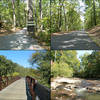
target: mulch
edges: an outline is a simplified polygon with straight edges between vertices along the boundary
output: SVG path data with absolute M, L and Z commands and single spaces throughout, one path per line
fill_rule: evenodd
M 12 28 L 11 30 L 5 29 L 1 28 L 3 29 L 0 29 L 0 36 L 3 36 L 14 33 L 20 30 L 21 29 L 16 28 L 15 32 Z

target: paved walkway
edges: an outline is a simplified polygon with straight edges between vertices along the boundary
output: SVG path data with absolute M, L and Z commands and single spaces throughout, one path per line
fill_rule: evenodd
M 27 100 L 26 89 L 25 79 L 24 78 L 19 80 L 18 80 L 7 87 L 1 91 L 0 92 L 0 100 Z
M 100 47 L 98 46 L 93 42 L 85 31 L 74 31 L 76 32 L 72 32 L 68 34 L 67 33 L 62 35 L 52 36 L 51 39 L 51 49 L 54 50 L 67 50 L 65 49 L 70 50 L 100 50 Z
M 3 50 L 12 50 L 10 49 L 17 50 L 24 50 L 22 49 L 31 50 L 43 50 L 43 48 L 37 43 L 36 39 L 34 39 L 29 36 L 28 35 L 27 30 L 25 27 L 24 29 L 20 31 L 13 34 L 11 34 L 4 36 L 0 36 L 0 49 Z

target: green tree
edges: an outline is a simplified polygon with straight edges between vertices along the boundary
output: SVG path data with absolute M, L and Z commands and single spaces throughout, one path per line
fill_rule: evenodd
M 1 0 L 0 3 L 0 16 L 1 18 L 0 19 L 3 23 L 4 21 L 4 26 L 2 27 L 10 29 L 12 28 L 16 29 L 14 28 L 19 27 L 21 28 L 26 26 L 26 13 L 27 13 L 25 9 L 26 9 L 26 5 L 25 2 L 24 2 L 21 0 Z
M 85 12 L 85 28 L 88 29 L 100 24 L 100 18 L 99 20 L 100 14 L 100 0 L 82 0 L 85 1 L 85 7 L 86 5 Z
M 32 65 L 34 66 L 32 67 L 36 67 L 37 65 L 37 69 L 36 69 L 39 74 L 40 74 L 38 78 L 39 82 L 45 85 L 50 87 L 50 77 L 51 79 L 50 75 L 51 77 L 50 68 L 51 70 L 50 66 L 51 67 L 50 63 L 51 59 L 51 56 L 50 51 L 37 51 L 37 52 L 33 54 L 29 61 L 31 64 Z
M 53 55 L 52 60 L 53 61 L 51 69 L 52 77 L 60 76 L 71 77 L 75 74 L 78 69 L 79 69 L 80 63 L 77 57 L 77 52 L 75 51 L 53 51 L 51 54 Z
M 90 54 L 84 54 L 81 58 L 81 64 L 79 73 L 78 73 L 80 77 L 89 78 L 99 78 L 100 76 L 100 72 L 99 74 L 100 70 L 100 66 L 99 68 L 100 64 L 100 51 L 95 51 Z

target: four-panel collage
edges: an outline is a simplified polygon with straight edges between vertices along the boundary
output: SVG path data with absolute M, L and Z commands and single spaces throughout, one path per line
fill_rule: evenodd
M 100 100 L 100 0 L 0 0 L 0 100 Z

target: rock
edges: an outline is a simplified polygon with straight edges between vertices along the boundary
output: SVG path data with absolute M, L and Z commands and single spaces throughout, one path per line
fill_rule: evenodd
M 96 91 L 92 90 L 88 90 L 89 93 L 96 93 Z
M 79 88 L 81 86 L 74 86 L 74 88 Z
M 81 85 L 82 87 L 93 86 L 93 84 L 88 82 L 84 80 L 82 80 Z
M 56 97 L 56 98 L 52 100 L 83 100 L 85 99 L 79 97 L 85 97 L 83 96 L 87 94 L 84 93 L 88 92 L 91 93 L 95 93 L 100 92 L 100 82 L 98 81 L 95 82 L 94 80 L 84 80 L 86 79 L 82 80 L 84 79 L 72 78 L 68 78 L 58 77 L 58 78 L 51 80 L 54 82 L 51 82 L 51 89 L 56 92 L 53 92 L 54 96 L 54 97 Z
M 100 88 L 98 87 L 93 87 L 91 88 L 97 92 L 100 92 Z
M 81 80 L 79 79 L 69 78 L 57 77 L 55 80 L 54 78 L 52 83 L 51 81 L 51 88 L 52 90 L 56 89 L 60 89 L 66 87 L 64 88 L 73 89 L 75 87 L 76 83 L 81 83 Z
M 77 85 L 73 84 L 68 84 L 64 86 L 67 88 L 72 89 Z
M 70 97 L 75 98 L 76 95 L 77 97 L 76 93 L 72 93 L 68 96 L 72 96 Z
M 99 92 L 100 92 L 100 87 L 87 87 L 88 92 L 94 93 Z
M 80 79 L 76 79 L 72 78 L 74 79 L 70 78 L 66 78 L 61 77 L 57 78 L 54 80 L 56 83 L 63 83 L 70 84 L 81 83 L 81 80 Z
M 63 90 L 58 91 L 58 94 L 63 96 L 63 95 L 67 97 L 70 97 L 68 96 L 73 97 L 77 95 L 71 90 L 65 89 L 61 89 Z
M 67 88 L 63 88 L 67 91 L 73 92 L 72 91 L 72 90 Z
M 75 99 L 78 100 L 83 100 L 85 99 L 79 98 Z
M 64 89 L 65 86 L 63 85 L 58 85 L 56 88 L 56 90 L 60 89 Z
M 55 82 L 51 82 L 51 90 L 55 90 L 56 88 L 57 87 L 61 85 L 61 84 Z
M 100 87 L 100 84 L 95 85 L 98 87 Z

